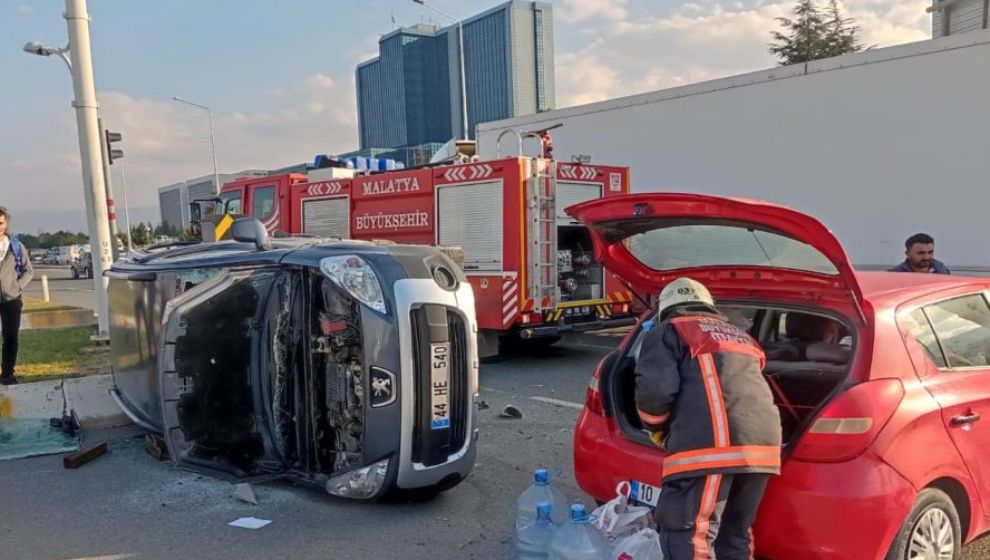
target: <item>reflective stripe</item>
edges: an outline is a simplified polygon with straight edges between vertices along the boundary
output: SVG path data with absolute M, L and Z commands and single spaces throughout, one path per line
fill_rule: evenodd
M 729 429 L 726 409 L 714 360 L 711 354 L 703 354 L 698 357 L 704 384 L 709 404 L 715 443 L 715 447 L 726 447 L 730 445 Z
M 652 424 L 661 424 L 665 422 L 669 417 L 670 413 L 665 414 L 661 415 L 653 415 L 645 412 L 637 408 L 637 413 L 640 419 L 647 423 Z
M 773 468 L 780 468 L 780 448 L 776 446 L 734 446 L 723 448 L 711 448 L 680 453 L 668 456 L 663 463 L 663 475 L 667 476 L 676 474 L 720 468 L 754 467 Z
M 225 214 L 223 217 L 215 227 L 215 240 L 220 241 L 227 232 L 228 232 L 232 225 L 234 221 L 233 217 L 229 214 Z
M 712 516 L 714 512 L 722 479 L 722 475 L 711 475 L 706 478 L 698 514 L 695 520 L 695 531 L 692 541 L 694 551 L 693 560 L 707 560 L 711 557 L 708 536 Z

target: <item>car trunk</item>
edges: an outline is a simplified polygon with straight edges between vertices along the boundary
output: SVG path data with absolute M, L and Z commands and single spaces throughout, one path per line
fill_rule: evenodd
M 719 308 L 734 324 L 746 330 L 761 343 L 768 355 L 764 374 L 780 412 L 785 455 L 797 443 L 816 413 L 836 394 L 847 378 L 852 366 L 855 334 L 848 334 L 840 344 L 813 343 L 792 340 L 783 329 L 787 313 L 833 320 L 843 325 L 847 333 L 855 332 L 841 317 L 811 309 L 749 303 L 743 304 L 722 304 Z M 602 394 L 607 411 L 616 418 L 617 424 L 628 439 L 647 445 L 651 445 L 636 411 L 635 394 L 635 367 L 645 331 L 639 326 L 633 340 L 613 364 L 602 381 Z

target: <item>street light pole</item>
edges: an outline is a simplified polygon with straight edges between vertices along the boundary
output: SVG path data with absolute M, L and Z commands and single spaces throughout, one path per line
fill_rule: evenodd
M 125 221 L 127 245 L 128 254 L 133 251 L 131 228 L 129 217 L 129 210 L 127 198 L 126 178 L 125 167 L 123 161 L 121 163 L 121 182 L 125 217 Z
M 211 109 L 209 107 L 186 100 L 177 96 L 173 96 L 172 100 L 205 110 L 208 114 L 213 163 L 215 187 L 218 193 L 220 189 L 217 160 L 215 142 L 214 126 Z
M 456 23 L 458 27 L 458 37 L 460 72 L 460 94 L 462 103 L 462 133 L 465 140 L 469 140 L 468 110 L 466 94 L 466 81 L 463 28 L 463 22 L 456 18 L 425 2 L 425 0 L 412 0 L 417 3 Z
M 95 290 L 95 307 L 98 323 L 98 333 L 95 338 L 105 340 L 109 337 L 107 279 L 102 275 L 112 265 L 112 252 L 109 228 L 109 221 L 98 114 L 98 108 L 92 64 L 88 14 L 85 0 L 65 0 L 65 13 L 68 35 L 68 46 L 61 48 L 53 48 L 34 42 L 24 45 L 24 51 L 41 56 L 56 54 L 66 63 L 72 77 L 74 97 L 72 104 L 76 111 L 84 190 L 90 239 Z

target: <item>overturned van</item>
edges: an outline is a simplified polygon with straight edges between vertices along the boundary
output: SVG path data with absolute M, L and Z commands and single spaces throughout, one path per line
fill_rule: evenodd
M 110 331 L 115 400 L 136 424 L 162 434 L 177 466 L 239 482 L 284 476 L 343 497 L 369 499 L 402 492 L 435 493 L 453 487 L 468 475 L 475 461 L 477 378 L 476 325 L 472 290 L 459 268 L 442 253 L 429 247 L 308 239 L 269 240 L 260 225 L 247 218 L 234 224 L 235 241 L 171 245 L 135 254 L 114 264 L 109 273 Z

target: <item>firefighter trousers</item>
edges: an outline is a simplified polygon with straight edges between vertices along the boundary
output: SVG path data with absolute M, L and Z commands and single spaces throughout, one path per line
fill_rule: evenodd
M 663 484 L 657 508 L 657 521 L 664 560 L 753 560 L 753 543 L 751 529 L 770 476 L 766 474 L 715 474 L 706 476 L 677 479 Z

